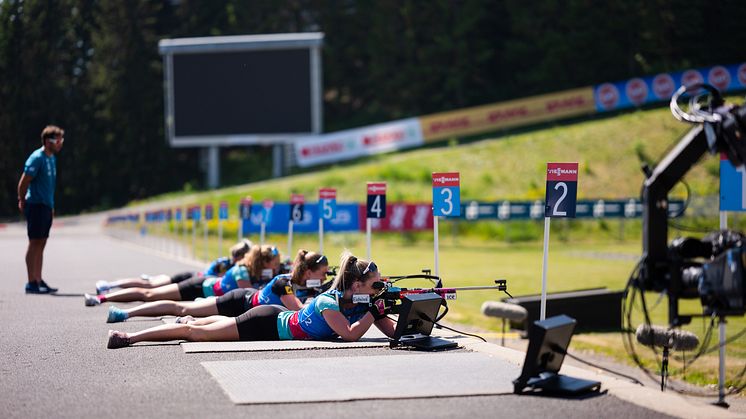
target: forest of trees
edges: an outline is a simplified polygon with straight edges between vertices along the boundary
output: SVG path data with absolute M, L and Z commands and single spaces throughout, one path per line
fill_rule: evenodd
M 57 212 L 65 214 L 114 207 L 139 198 L 201 184 L 197 149 L 170 149 L 164 137 L 162 61 L 157 48 L 159 38 L 318 31 L 326 33 L 323 50 L 324 86 L 324 128 L 328 131 L 666 71 L 746 61 L 746 2 L 739 0 L 632 0 L 603 2 L 587 0 L 376 0 L 200 0 L 0 0 L 0 218 L 17 218 L 16 187 L 26 156 L 40 145 L 39 131 L 50 122 L 66 129 L 65 147 L 58 158 Z

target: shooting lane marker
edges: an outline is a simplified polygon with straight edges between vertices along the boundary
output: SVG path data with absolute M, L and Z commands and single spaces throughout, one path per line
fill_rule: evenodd
M 245 237 L 247 236 L 248 231 L 247 222 L 250 218 L 251 212 L 252 200 L 251 196 L 246 196 L 240 200 L 239 204 L 238 219 L 239 217 L 238 224 L 237 233 L 239 242 Z
M 213 220 L 214 216 L 214 208 L 212 204 L 205 204 L 204 210 L 205 212 L 205 221 L 203 226 L 204 256 L 205 262 L 210 260 L 209 254 L 208 239 L 208 222 Z
M 222 201 L 219 203 L 218 224 L 218 253 L 217 257 L 221 257 L 224 253 L 225 254 L 223 246 L 223 225 L 224 221 L 228 219 L 228 204 L 226 201 Z
M 181 235 L 183 238 L 182 242 L 186 242 L 187 238 L 186 236 L 187 232 L 186 231 L 186 227 L 182 211 L 183 211 L 181 207 L 177 207 L 175 210 L 175 219 L 177 223 L 176 231 L 177 239 Z M 186 255 L 182 253 L 183 245 L 179 250 L 177 256 L 182 257 L 186 257 Z
M 335 218 L 336 214 L 336 189 L 332 188 L 320 188 L 319 193 L 319 253 L 323 255 L 324 249 L 324 220 L 331 220 Z
M 262 204 L 262 216 L 260 228 L 260 245 L 264 245 L 265 239 L 266 225 L 270 222 L 272 210 L 274 204 L 273 200 L 265 199 Z
M 540 320 L 544 320 L 546 316 L 547 274 L 549 236 L 551 218 L 574 218 L 576 210 L 578 167 L 578 163 L 547 163 L 546 184 L 545 213 L 543 253 L 542 278 L 542 286 L 540 312 Z
M 367 260 L 372 260 L 371 255 L 371 229 L 372 219 L 382 219 L 386 218 L 386 182 L 367 182 L 366 220 L 366 233 L 367 255 Z
M 460 176 L 459 172 L 432 172 L 433 216 L 434 248 L 434 273 L 437 278 L 439 275 L 439 238 L 438 223 L 439 217 L 460 216 Z
M 304 210 L 304 202 L 305 200 L 303 194 L 291 194 L 289 213 L 288 232 L 288 241 L 287 254 L 291 256 L 294 252 L 292 247 L 293 241 L 293 227 L 295 222 L 299 222 L 303 220 Z
M 194 205 L 196 206 L 192 206 L 190 213 L 192 214 L 192 258 L 196 260 L 196 234 L 197 224 L 199 223 L 201 216 L 201 209 L 199 205 Z

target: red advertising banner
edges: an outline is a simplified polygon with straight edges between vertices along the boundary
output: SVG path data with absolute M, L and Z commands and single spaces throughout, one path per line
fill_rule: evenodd
M 577 182 L 578 176 L 578 163 L 547 163 L 547 181 L 566 181 Z
M 303 204 L 304 202 L 304 195 L 300 194 L 291 194 L 290 204 L 292 205 L 295 204 Z
M 370 219 L 371 223 L 371 229 L 374 231 L 405 231 L 432 230 L 433 226 L 432 208 L 432 204 L 391 204 L 386 206 L 387 217 L 379 219 Z M 366 205 L 359 205 L 359 216 L 361 220 L 366 220 Z M 361 231 L 365 231 L 366 225 L 362 222 L 360 226 Z

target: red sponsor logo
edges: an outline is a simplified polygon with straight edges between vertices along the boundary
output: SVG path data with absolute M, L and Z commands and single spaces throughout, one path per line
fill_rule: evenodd
M 449 172 L 445 173 L 432 173 L 432 187 L 439 187 L 454 186 L 458 187 L 460 184 L 460 174 L 457 172 Z
M 703 83 L 704 81 L 702 74 L 696 70 L 686 70 L 682 75 L 681 80 L 681 84 L 688 88 L 693 85 Z M 697 93 L 702 89 L 698 89 L 694 90 L 687 90 L 692 93 Z
M 219 205 L 221 209 L 222 208 L 228 208 L 228 203 L 225 201 L 221 201 Z
M 330 188 L 323 188 L 319 190 L 319 199 L 336 199 L 336 189 Z
M 334 142 L 332 143 L 320 144 L 302 147 L 301 152 L 302 157 L 308 157 L 338 153 L 343 151 L 345 147 L 343 143 L 339 142 Z
M 527 116 L 530 112 L 523 106 L 519 107 L 496 110 L 489 113 L 487 118 L 490 123 L 518 118 Z
M 566 109 L 570 109 L 584 107 L 586 104 L 586 99 L 582 96 L 578 95 L 573 97 L 551 100 L 545 104 L 545 108 L 547 112 L 554 112 L 561 111 Z
M 577 181 L 578 173 L 578 163 L 547 163 L 547 181 Z
M 722 91 L 726 90 L 729 86 L 731 81 L 731 75 L 725 67 L 720 66 L 716 66 L 709 70 L 708 77 L 708 83 L 714 86 Z
M 263 208 L 267 208 L 268 209 L 273 207 L 274 203 L 272 200 L 267 200 L 269 199 L 265 200 L 262 203 Z
M 737 76 L 739 81 L 742 86 L 746 86 L 746 63 L 744 63 L 739 66 L 737 70 Z
M 607 110 L 615 108 L 618 104 L 620 95 L 618 89 L 613 84 L 607 83 L 603 83 L 597 90 L 597 99 L 601 106 L 603 108 Z
M 435 121 L 430 124 L 430 131 L 434 133 L 451 130 L 460 129 L 466 128 L 470 126 L 470 122 L 468 116 L 461 117 L 447 120 Z
M 291 194 L 290 204 L 303 204 L 304 202 L 304 195 L 300 194 Z
M 638 106 L 644 103 L 647 98 L 648 92 L 648 88 L 646 84 L 642 79 L 638 78 L 634 78 L 627 82 L 625 88 L 625 92 L 630 102 Z
M 400 130 L 397 131 L 380 133 L 366 135 L 363 139 L 363 146 L 371 146 L 394 143 L 402 141 L 405 137 L 405 132 Z
M 384 182 L 371 182 L 367 183 L 367 194 L 370 195 L 385 195 L 386 191 L 386 183 Z
M 673 93 L 675 89 L 675 84 L 673 78 L 668 74 L 663 73 L 655 76 L 652 82 L 652 87 L 654 95 L 659 99 L 669 99 Z

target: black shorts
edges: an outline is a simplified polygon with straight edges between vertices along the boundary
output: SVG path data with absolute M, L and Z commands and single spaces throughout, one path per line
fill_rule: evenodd
M 44 239 L 49 237 L 49 232 L 52 224 L 53 214 L 52 208 L 40 203 L 29 203 L 27 202 L 24 208 L 24 214 L 27 220 L 27 232 L 29 239 Z
M 277 317 L 280 312 L 288 310 L 286 308 L 278 305 L 262 305 L 253 308 L 237 317 L 236 322 L 239 334 L 240 341 L 274 341 L 279 340 L 279 336 L 277 328 Z
M 254 294 L 259 291 L 251 288 L 238 288 L 218 297 L 216 303 L 219 316 L 236 317 L 251 309 L 253 307 L 252 302 Z
M 195 300 L 198 298 L 205 298 L 204 292 L 202 286 L 204 279 L 199 277 L 192 277 L 192 278 L 182 281 L 177 284 L 180 295 L 182 301 L 186 301 Z
M 198 276 L 196 272 L 184 272 L 182 273 L 176 274 L 171 277 L 171 283 L 179 283 L 191 278 L 194 277 Z

